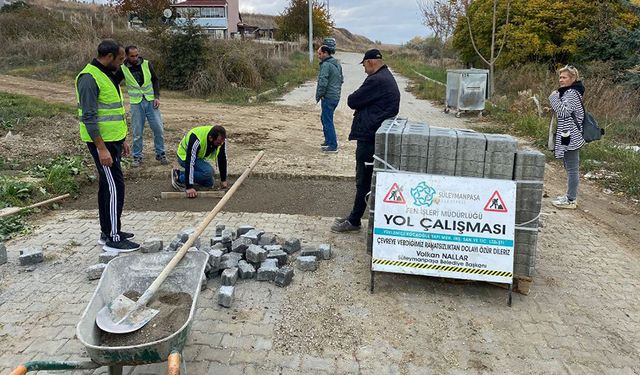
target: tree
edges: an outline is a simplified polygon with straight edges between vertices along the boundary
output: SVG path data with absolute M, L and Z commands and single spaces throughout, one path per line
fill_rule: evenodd
M 517 65 L 532 62 L 539 62 L 553 66 L 574 61 L 579 52 L 578 45 L 579 40 L 595 38 L 605 31 L 621 27 L 632 29 L 638 25 L 638 17 L 629 4 L 619 0 L 603 0 L 599 1 L 581 0 L 511 0 L 509 27 L 502 26 L 497 29 L 498 38 L 508 29 L 509 35 L 500 60 L 496 62 L 497 67 Z M 473 13 L 469 18 L 461 18 L 457 25 L 452 38 L 454 46 L 465 63 L 478 64 L 483 62 L 473 47 L 468 29 L 469 22 L 475 37 L 475 43 L 480 51 L 489 51 L 492 32 L 492 0 L 474 0 L 469 7 L 469 11 Z M 498 24 L 504 24 L 506 14 L 504 5 L 500 7 L 497 17 Z
M 493 0 L 493 4 L 487 3 L 492 6 L 489 11 L 491 18 L 490 40 L 488 42 L 488 57 L 486 48 L 481 51 L 474 37 L 474 28 L 472 27 L 471 16 L 476 14 L 478 10 L 487 11 L 479 7 L 472 10 L 470 5 L 465 7 L 465 18 L 470 41 L 474 51 L 479 58 L 489 67 L 489 97 L 492 97 L 495 92 L 495 64 L 499 57 L 506 43 L 508 33 L 509 19 L 511 0 L 506 0 L 506 7 L 504 21 L 500 20 L 500 24 L 504 23 L 498 31 L 498 0 Z M 500 32 L 502 39 L 496 52 L 496 39 Z M 472 5 L 478 4 L 478 2 L 474 2 Z
M 324 4 L 319 4 L 317 0 L 290 0 L 290 4 L 275 20 L 277 27 L 277 38 L 283 40 L 294 40 L 300 36 L 307 36 L 309 26 L 308 17 L 308 1 L 312 1 L 313 35 L 320 36 L 328 36 L 332 30 L 333 24 L 330 18 L 329 12 Z
M 117 12 L 122 15 L 135 14 L 145 24 L 153 23 L 153 21 L 159 21 L 162 16 L 163 10 L 169 8 L 171 1 L 169 0 L 111 0 L 110 2 L 112 6 L 114 6 Z
M 456 27 L 459 17 L 464 14 L 464 9 L 467 0 L 417 0 L 418 6 L 419 7 L 424 25 L 433 32 L 435 39 L 440 41 L 440 52 L 441 64 L 444 65 L 444 51 L 448 42 Z

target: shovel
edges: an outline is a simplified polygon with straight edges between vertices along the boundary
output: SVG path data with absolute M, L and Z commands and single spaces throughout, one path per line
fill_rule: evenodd
M 98 313 L 96 319 L 96 323 L 100 329 L 107 332 L 117 334 L 123 334 L 133 332 L 140 329 L 146 325 L 151 319 L 157 315 L 159 311 L 146 306 L 150 301 L 158 290 L 161 285 L 183 257 L 196 239 L 197 239 L 242 183 L 257 164 L 265 152 L 261 150 L 244 172 L 212 210 L 199 225 L 194 232 L 167 265 L 160 274 L 138 300 L 134 301 L 121 294 L 113 300 L 111 304 L 104 306 Z

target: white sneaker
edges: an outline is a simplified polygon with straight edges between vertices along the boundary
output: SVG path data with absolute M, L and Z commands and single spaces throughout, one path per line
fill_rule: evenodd
M 577 200 L 570 201 L 566 196 L 562 197 L 558 197 L 558 199 L 553 201 L 552 204 L 554 207 L 562 209 L 576 209 L 577 207 Z

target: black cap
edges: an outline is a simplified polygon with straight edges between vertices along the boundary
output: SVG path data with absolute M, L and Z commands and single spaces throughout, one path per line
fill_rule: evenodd
M 361 65 L 365 60 L 374 59 L 382 59 L 382 55 L 380 51 L 377 49 L 371 49 L 367 51 L 366 51 L 362 61 L 361 60 Z

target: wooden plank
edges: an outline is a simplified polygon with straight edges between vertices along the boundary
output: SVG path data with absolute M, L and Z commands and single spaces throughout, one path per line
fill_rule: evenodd
M 226 194 L 227 190 L 215 190 L 213 191 L 198 191 L 197 198 L 211 198 L 220 199 Z M 161 199 L 176 199 L 187 198 L 185 192 L 161 192 Z

